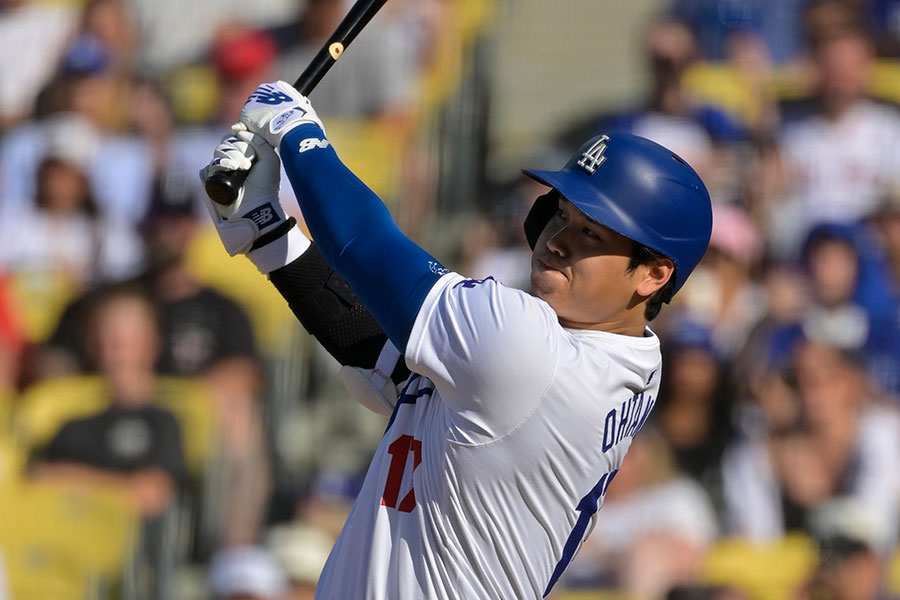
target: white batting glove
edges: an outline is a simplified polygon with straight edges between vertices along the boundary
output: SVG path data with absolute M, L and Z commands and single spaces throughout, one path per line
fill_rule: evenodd
M 316 113 L 309 100 L 287 83 L 281 80 L 260 85 L 248 98 L 240 114 L 239 121 L 245 125 L 249 131 L 261 135 L 273 148 L 279 148 L 283 138 L 290 130 L 305 123 L 314 123 L 324 131 L 324 126 Z
M 226 250 L 230 255 L 246 254 L 262 273 L 268 273 L 291 262 L 302 254 L 311 243 L 295 225 L 295 219 L 287 218 L 279 202 L 280 160 L 272 147 L 263 138 L 248 131 L 241 122 L 232 126 L 232 133 L 224 137 L 215 150 L 213 159 L 200 173 L 201 180 L 218 171 L 250 170 L 234 204 L 223 206 L 205 198 L 207 209 Z

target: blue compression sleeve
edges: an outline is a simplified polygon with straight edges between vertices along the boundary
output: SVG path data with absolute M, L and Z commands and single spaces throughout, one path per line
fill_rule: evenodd
M 324 143 L 325 135 L 315 124 L 304 124 L 289 132 L 281 142 L 280 155 L 310 232 L 321 252 L 331 266 L 346 280 L 398 349 L 404 351 L 416 316 L 429 290 L 446 270 L 432 257 L 403 234 L 395 224 L 383 202 L 341 162 L 331 146 Z

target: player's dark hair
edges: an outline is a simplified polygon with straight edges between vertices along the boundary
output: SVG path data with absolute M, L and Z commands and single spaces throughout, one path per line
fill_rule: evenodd
M 675 282 L 676 278 L 674 270 L 666 284 L 650 296 L 645 307 L 644 315 L 645 319 L 649 322 L 656 318 L 662 308 L 662 304 L 670 299 L 674 295 Z M 629 273 L 635 270 L 638 266 L 646 264 L 652 264 L 667 257 L 663 254 L 636 242 L 633 242 L 632 249 L 627 270 Z

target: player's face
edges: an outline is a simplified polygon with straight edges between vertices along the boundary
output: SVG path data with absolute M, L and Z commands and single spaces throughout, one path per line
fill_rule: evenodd
M 561 324 L 569 328 L 601 330 L 632 335 L 642 335 L 645 324 L 641 294 L 648 295 L 653 292 L 647 283 L 651 267 L 642 264 L 632 271 L 628 270 L 633 241 L 592 220 L 567 200 L 560 198 L 558 211 L 549 221 L 538 239 L 532 255 L 531 270 L 532 292 L 551 306 L 557 312 Z

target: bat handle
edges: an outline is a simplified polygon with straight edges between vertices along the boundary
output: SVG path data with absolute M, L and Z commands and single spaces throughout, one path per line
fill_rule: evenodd
M 219 171 L 212 174 L 205 180 L 205 190 L 210 199 L 219 204 L 225 206 L 232 204 L 237 200 L 239 191 L 248 175 L 249 170 L 232 170 L 230 171 Z

